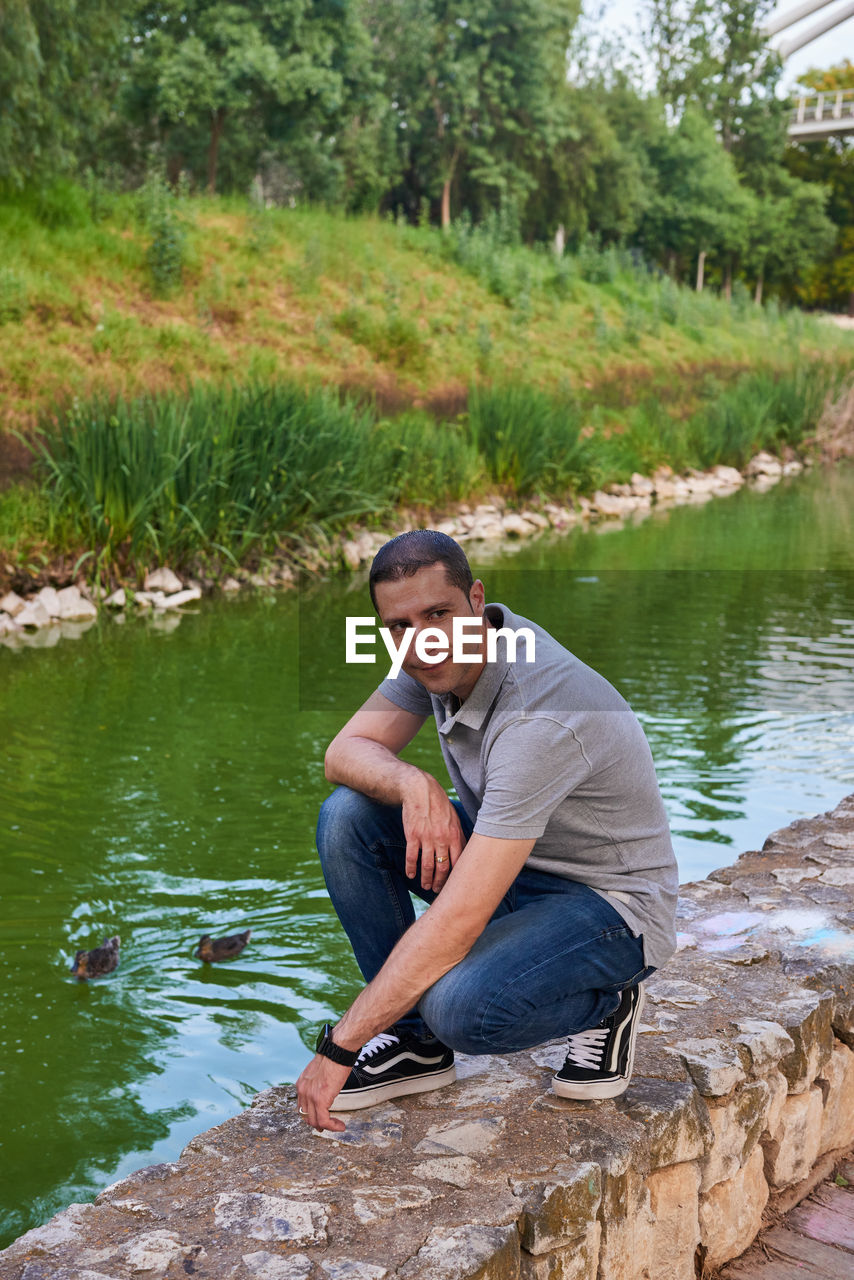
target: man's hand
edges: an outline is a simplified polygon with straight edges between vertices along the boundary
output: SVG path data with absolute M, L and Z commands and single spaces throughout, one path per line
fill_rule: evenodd
M 347 1127 L 342 1121 L 329 1115 L 329 1108 L 350 1074 L 350 1068 L 340 1065 L 317 1053 L 300 1075 L 296 1085 L 300 1114 L 308 1125 L 316 1129 L 343 1132 Z
M 416 876 L 419 851 L 421 855 L 421 884 L 423 889 L 439 892 L 462 851 L 464 843 L 462 830 L 457 811 L 438 781 L 430 775 L 419 770 L 415 772 L 402 791 L 402 819 L 406 842 L 405 874 L 411 879 Z

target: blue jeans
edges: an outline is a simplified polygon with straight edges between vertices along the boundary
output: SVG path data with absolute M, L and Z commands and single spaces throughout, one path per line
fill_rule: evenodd
M 470 1054 L 517 1052 L 594 1026 L 619 1007 L 621 990 L 648 977 L 655 969 L 644 965 L 642 937 L 635 937 L 612 904 L 584 884 L 524 867 L 466 957 L 425 992 L 417 1007 L 398 1021 L 419 1035 L 428 1029 L 449 1047 Z M 405 840 L 400 806 L 386 806 L 346 787 L 339 787 L 323 804 L 318 822 L 317 843 L 328 891 L 366 982 L 372 980 L 415 917 L 411 893 L 430 903 L 437 894 L 420 888 L 420 868 L 411 881 L 405 874 Z M 457 802 L 464 837 L 469 838 L 473 824 Z

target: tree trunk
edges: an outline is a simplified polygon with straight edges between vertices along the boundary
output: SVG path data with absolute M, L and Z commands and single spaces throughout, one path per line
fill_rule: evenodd
M 223 129 L 226 112 L 226 108 L 220 107 L 212 114 L 210 141 L 208 155 L 208 173 L 207 188 L 210 195 L 215 194 L 219 145 Z
M 556 230 L 554 240 L 554 250 L 555 254 L 559 259 L 563 256 L 565 249 L 565 226 L 561 222 Z
M 732 294 L 732 265 L 729 261 L 726 266 L 724 280 L 724 296 L 728 301 L 731 300 Z
M 449 230 L 451 221 L 450 214 L 450 197 L 451 177 L 448 177 L 443 185 L 441 201 L 441 226 L 443 231 Z
M 704 281 L 704 267 L 706 255 L 706 251 L 702 250 L 698 253 L 696 284 L 696 292 L 702 292 Z
M 450 195 L 451 187 L 459 155 L 460 149 L 457 145 L 452 156 L 443 187 L 441 206 L 441 226 L 443 231 L 449 231 L 451 222 L 450 211 Z
M 756 305 L 760 306 L 762 302 L 764 275 L 763 271 L 760 271 L 757 279 L 754 300 Z

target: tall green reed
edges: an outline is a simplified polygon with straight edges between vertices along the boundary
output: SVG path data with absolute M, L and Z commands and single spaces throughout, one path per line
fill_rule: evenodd
M 583 488 L 589 478 L 590 457 L 586 443 L 580 436 L 584 413 L 579 404 L 567 397 L 554 397 L 534 387 L 512 384 L 473 388 L 470 393 L 467 420 L 469 437 L 483 459 L 488 477 L 495 484 L 505 486 L 521 496 L 539 493 L 562 493 Z
M 35 443 L 47 512 L 47 541 L 87 548 L 95 573 L 140 571 L 155 561 L 186 565 L 205 557 L 237 564 L 290 544 L 315 540 L 356 520 L 386 520 L 400 504 L 434 508 L 499 489 L 510 498 L 575 494 L 667 463 L 678 470 L 724 462 L 742 466 L 757 449 L 799 445 L 813 432 L 828 394 L 837 394 L 845 373 L 840 365 L 805 362 L 785 373 L 757 369 L 727 386 L 710 379 L 700 390 L 700 408 L 683 421 L 659 399 L 649 398 L 618 413 L 522 384 L 471 387 L 466 412 L 450 423 L 416 410 L 379 420 L 375 408 L 341 396 L 333 389 L 308 390 L 286 384 L 227 387 L 199 386 L 187 393 L 123 400 L 102 398 L 74 405 L 43 424 Z

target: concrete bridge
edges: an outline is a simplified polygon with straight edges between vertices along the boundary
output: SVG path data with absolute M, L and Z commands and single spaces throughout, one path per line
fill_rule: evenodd
M 854 133 L 854 89 L 812 94 L 795 98 L 788 128 L 788 135 L 791 140 L 809 140 Z

